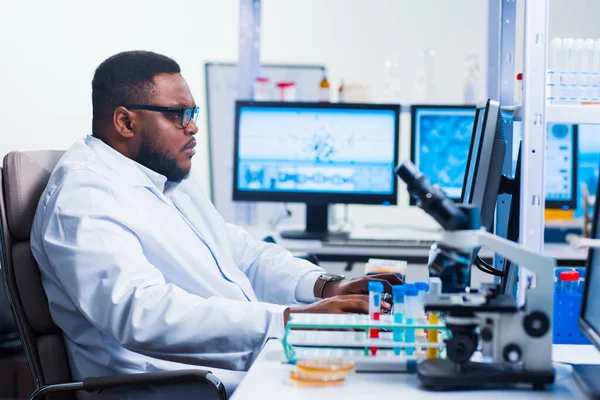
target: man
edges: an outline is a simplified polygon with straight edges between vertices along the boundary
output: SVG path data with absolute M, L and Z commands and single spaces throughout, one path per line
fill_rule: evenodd
M 162 55 L 140 51 L 120 53 L 106 60 L 97 69 L 92 83 L 93 135 L 73 145 L 59 162 L 39 203 L 31 236 L 32 251 L 39 264 L 53 319 L 63 331 L 74 378 L 150 371 L 183 369 L 195 366 L 210 368 L 232 391 L 268 338 L 282 336 L 289 313 L 297 312 L 368 312 L 367 279 L 332 281 L 323 270 L 275 245 L 255 240 L 245 231 L 224 221 L 199 187 L 191 171 L 196 142 L 198 108 L 176 62 Z M 401 281 L 392 275 L 382 277 L 387 290 Z

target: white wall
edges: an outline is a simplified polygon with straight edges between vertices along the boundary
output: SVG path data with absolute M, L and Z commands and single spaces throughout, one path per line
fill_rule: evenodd
M 96 1 L 72 0 L 0 0 L 0 157 L 10 150 L 26 148 L 67 148 L 74 140 L 91 132 L 91 80 L 96 66 L 106 58 L 122 50 L 143 49 L 164 53 L 178 61 L 199 105 L 205 107 L 203 63 L 207 61 L 236 61 L 238 48 L 238 0 L 108 0 Z M 479 92 L 482 98 L 485 94 L 487 27 L 487 0 L 263 0 L 261 57 L 263 62 L 300 63 L 324 63 L 330 71 L 330 79 L 335 88 L 341 78 L 369 83 L 375 101 L 380 93 L 383 64 L 387 55 L 401 56 L 403 94 L 408 102 L 413 99 L 412 84 L 418 66 L 417 55 L 420 49 L 429 48 L 436 50 L 435 82 L 438 102 L 462 102 L 463 59 L 470 53 L 478 54 L 483 68 Z M 550 36 L 600 37 L 600 25 L 595 22 L 600 12 L 600 0 L 551 0 Z M 208 191 L 208 170 L 205 127 L 202 123 L 195 167 L 201 169 L 206 179 L 204 188 Z M 376 219 L 378 214 L 389 216 L 390 210 L 374 210 L 369 215 Z M 408 155 L 407 141 L 403 140 L 403 154 Z
M 171 0 L 167 1 L 121 0 L 36 0 L 30 1 L 0 0 L 0 157 L 10 150 L 26 148 L 67 148 L 77 139 L 91 132 L 91 82 L 95 68 L 106 58 L 122 50 L 143 49 L 164 53 L 178 61 L 198 103 L 203 106 L 205 97 L 203 63 L 208 60 L 232 60 L 237 57 L 238 19 L 238 0 Z M 194 167 L 203 169 L 208 189 L 208 170 L 206 146 L 199 146 Z M 201 123 L 200 143 L 204 143 L 204 127 Z

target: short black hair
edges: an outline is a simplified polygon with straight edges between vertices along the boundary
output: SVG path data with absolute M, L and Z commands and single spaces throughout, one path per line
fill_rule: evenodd
M 115 55 L 102 62 L 95 72 L 92 83 L 92 93 L 93 119 L 97 120 L 111 116 L 117 107 L 129 104 L 145 104 L 154 88 L 153 78 L 160 73 L 180 73 L 180 66 L 172 59 L 163 55 L 147 51 L 126 51 Z

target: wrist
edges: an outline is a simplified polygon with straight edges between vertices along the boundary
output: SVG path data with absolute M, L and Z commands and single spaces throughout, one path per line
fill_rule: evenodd
M 336 296 L 338 292 L 338 288 L 341 283 L 341 281 L 331 281 L 326 283 L 323 289 L 323 298 L 328 298 Z
M 325 273 L 318 277 L 315 283 L 313 293 L 316 298 L 326 298 L 335 295 L 335 290 L 341 281 L 345 279 L 343 275 L 337 275 Z

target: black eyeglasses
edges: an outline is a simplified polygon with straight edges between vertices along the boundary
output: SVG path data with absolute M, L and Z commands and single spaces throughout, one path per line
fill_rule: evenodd
M 133 109 L 144 110 L 160 112 L 165 112 L 177 114 L 180 116 L 180 123 L 182 128 L 187 128 L 193 119 L 196 123 L 199 113 L 199 107 L 195 107 L 193 108 L 188 106 L 179 108 L 170 107 L 166 107 L 147 105 L 128 105 L 124 108 Z

